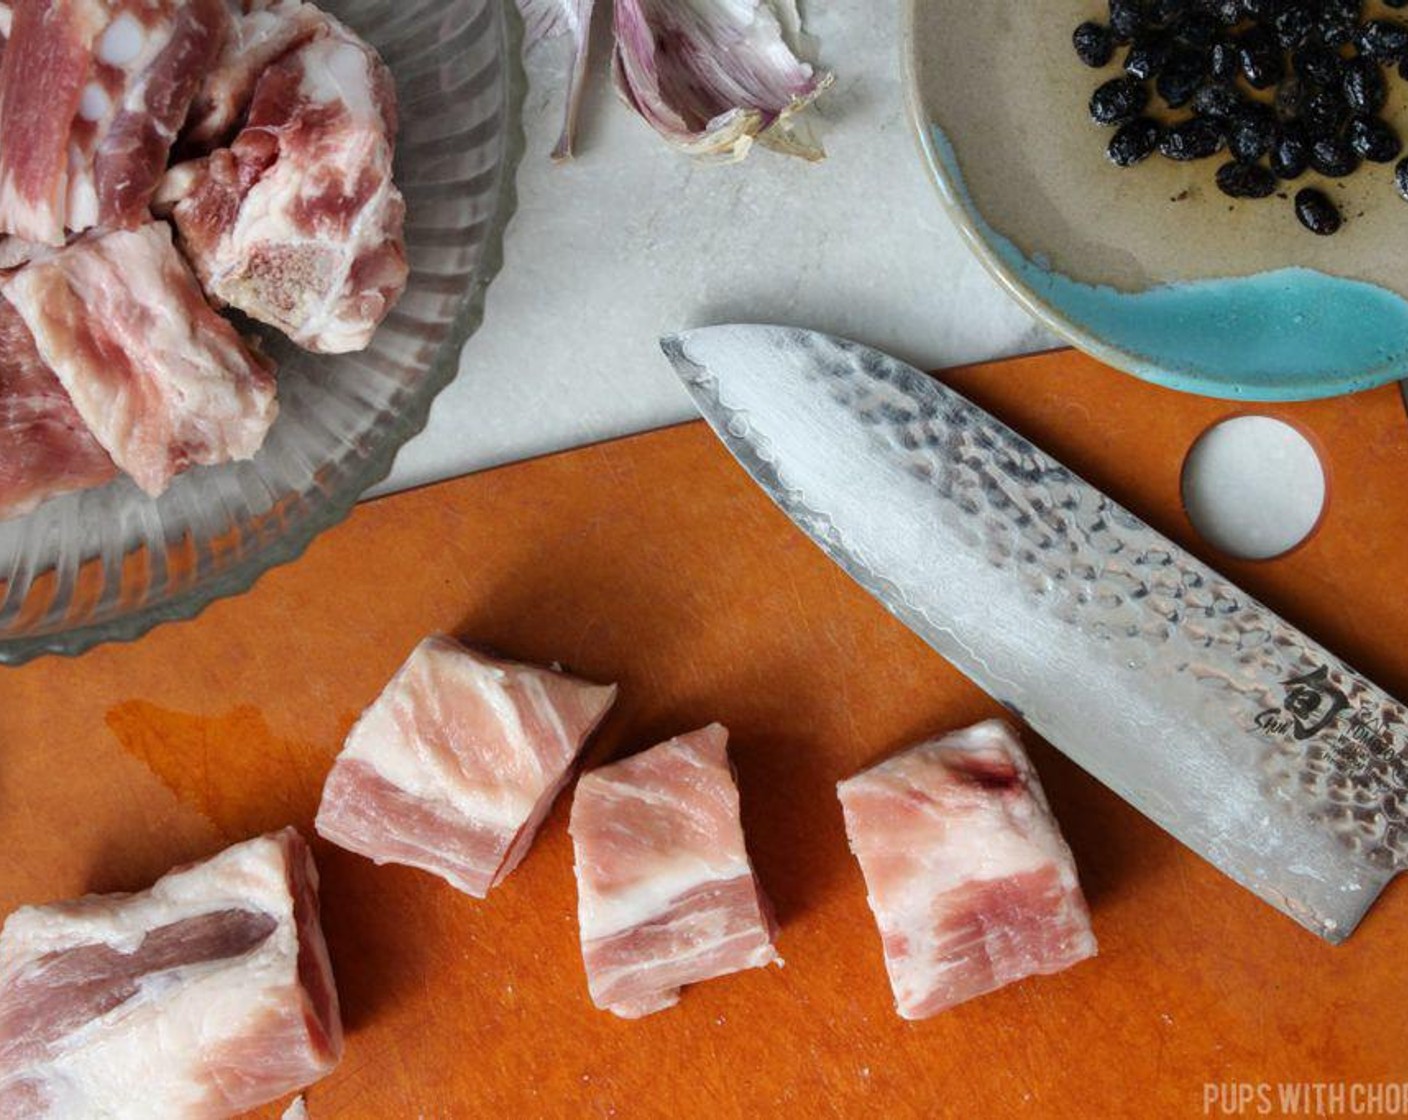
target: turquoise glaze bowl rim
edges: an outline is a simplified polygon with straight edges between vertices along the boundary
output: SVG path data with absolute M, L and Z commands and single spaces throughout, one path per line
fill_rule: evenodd
M 921 5 L 933 0 L 903 0 L 900 53 L 907 114 L 911 130 L 942 204 L 963 239 L 985 269 L 1014 300 L 1043 325 L 1075 347 L 1109 365 L 1149 383 L 1195 395 L 1248 402 L 1279 402 L 1331 398 L 1378 387 L 1404 379 L 1403 371 L 1387 366 L 1360 374 L 1327 374 L 1314 378 L 1301 377 L 1291 381 L 1268 379 L 1247 384 L 1230 377 L 1213 377 L 1169 367 L 1111 341 L 1081 323 L 1033 289 L 994 246 L 987 231 L 991 228 L 972 198 L 956 164 L 951 170 L 936 147 L 934 134 L 940 127 L 928 112 L 920 92 L 917 25 Z M 1061 274 L 1034 264 L 1053 277 Z

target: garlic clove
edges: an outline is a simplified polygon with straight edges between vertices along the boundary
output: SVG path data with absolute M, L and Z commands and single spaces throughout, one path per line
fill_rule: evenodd
M 587 73 L 590 30 L 595 0 L 516 0 L 525 24 L 526 46 L 531 47 L 538 42 L 564 33 L 572 36 L 573 57 L 566 97 L 562 130 L 552 153 L 552 160 L 560 162 L 572 159 L 581 100 Z
M 745 158 L 754 142 L 814 161 L 826 154 L 805 127 L 795 127 L 792 118 L 811 103 L 833 78 L 795 57 L 784 36 L 784 28 L 795 38 L 801 27 L 794 0 L 615 0 L 613 75 L 618 94 L 676 149 L 709 162 L 732 162 Z

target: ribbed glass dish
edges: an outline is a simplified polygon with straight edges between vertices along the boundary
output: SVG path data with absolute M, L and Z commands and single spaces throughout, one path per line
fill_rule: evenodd
M 317 534 L 342 519 L 366 489 L 387 476 L 399 447 L 424 426 L 433 398 L 456 374 L 462 343 L 481 322 L 486 288 L 501 264 L 501 239 L 514 203 L 513 175 L 521 150 L 519 28 L 510 0 L 319 0 L 319 4 L 355 29 L 380 51 L 396 80 L 400 112 L 396 178 L 406 198 L 406 236 L 411 272 L 407 291 L 364 353 L 327 357 L 305 353 L 270 332 L 263 337 L 280 367 L 280 416 L 261 452 L 252 462 L 191 470 L 157 501 L 147 498 L 129 481 L 51 501 L 23 519 L 0 523 L 0 663 L 18 664 L 42 653 L 76 654 L 99 642 L 134 639 L 158 623 L 192 617 L 213 600 L 245 591 L 266 569 L 297 557 Z

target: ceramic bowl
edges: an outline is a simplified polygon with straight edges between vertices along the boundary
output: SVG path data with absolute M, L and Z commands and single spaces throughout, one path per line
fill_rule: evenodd
M 1120 73 L 1121 51 L 1104 70 L 1092 70 L 1076 59 L 1070 36 L 1081 20 L 1108 18 L 1108 6 L 1097 0 L 906 0 L 905 57 L 911 116 L 942 200 L 977 254 L 1016 298 L 1054 331 L 1108 364 L 1172 388 L 1229 398 L 1289 401 L 1351 392 L 1408 376 L 1408 205 L 1394 190 L 1392 165 L 1368 165 L 1345 181 L 1326 181 L 1311 172 L 1268 199 L 1235 201 L 1214 185 L 1214 171 L 1228 156 L 1181 164 L 1156 155 L 1131 169 L 1116 168 L 1104 155 L 1112 131 L 1091 123 L 1086 106 L 1097 84 Z M 1297 223 L 1290 194 L 1312 184 L 1326 191 L 1346 216 L 1339 234 L 1318 238 Z M 1391 72 L 1387 117 L 1408 137 L 1408 84 Z

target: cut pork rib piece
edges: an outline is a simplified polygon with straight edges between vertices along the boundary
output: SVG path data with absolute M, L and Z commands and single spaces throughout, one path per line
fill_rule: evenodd
M 203 152 L 230 140 L 251 102 L 257 80 L 266 68 L 294 47 L 328 28 L 327 18 L 314 5 L 293 0 L 228 0 L 231 11 L 231 27 L 216 63 L 202 83 L 190 107 L 186 130 L 182 135 L 183 146 Z
M 164 0 L 160 2 L 126 0 L 116 5 L 116 16 L 99 39 L 94 65 L 80 101 L 80 110 L 70 140 L 70 153 L 92 151 L 91 159 L 71 156 L 67 226 L 76 232 L 98 224 L 108 228 L 133 228 L 149 220 L 147 205 L 165 171 L 169 153 L 204 75 L 212 68 L 227 32 L 228 17 L 222 0 Z
M 25 263 L 34 256 L 33 244 L 23 239 L 10 237 L 0 233 L 0 271 L 12 269 Z M 0 2 L 0 73 L 3 73 L 3 58 L 11 31 L 13 12 L 10 3 Z M 0 518 L 5 515 L 0 511 Z
M 0 296 L 0 520 L 24 515 L 50 497 L 107 483 L 117 474 L 114 464 L 83 423 L 58 378 L 38 354 L 32 335 L 12 304 Z
M 258 451 L 276 415 L 275 384 L 269 365 L 246 346 L 232 326 L 211 309 L 190 271 L 173 246 L 168 226 L 156 222 L 134 231 L 117 231 L 82 239 L 19 270 L 2 288 L 32 333 L 41 357 L 59 378 L 84 422 L 113 461 L 151 495 L 161 494 L 175 473 L 187 466 L 250 458 Z
M 119 1120 L 229 1117 L 309 1084 L 329 1073 L 341 1056 L 342 1036 L 337 997 L 318 916 L 317 873 L 306 845 L 294 829 L 231 846 L 206 862 L 175 870 L 142 894 L 97 896 L 19 910 L 9 917 L 0 936 L 0 1114 L 13 1120 L 99 1116 Z
M 422 642 L 351 731 L 325 785 L 315 827 L 329 841 L 381 863 L 401 863 L 431 871 L 472 896 L 482 898 L 519 864 L 569 775 L 582 746 L 615 700 L 616 687 L 595 685 L 554 670 L 491 658 L 438 635 Z
M 15 234 L 33 241 L 63 244 L 67 206 L 70 130 L 78 110 L 92 55 L 93 45 L 107 15 L 99 0 L 58 0 L 51 4 L 35 0 L 16 0 L 4 57 L 0 69 L 0 233 Z
M 570 828 L 574 843 L 581 941 L 590 994 L 595 1004 L 624 1018 L 638 1018 L 674 1005 L 684 985 L 780 961 L 773 945 L 775 930 L 771 909 L 756 879 L 745 846 L 736 787 L 727 752 L 727 729 L 715 724 L 582 776 L 574 795 Z
M 1024 977 L 1057 972 L 1095 954 L 1096 945 L 1071 854 L 1051 813 L 1035 773 L 1014 733 L 1001 721 L 991 721 L 909 749 L 838 785 L 850 844 L 863 870 L 899 1015 L 920 1020 Z
M 270 65 L 257 81 L 246 125 L 229 148 L 218 150 L 197 165 L 196 174 L 177 168 L 191 182 L 172 212 L 185 249 L 208 295 L 282 331 L 298 345 L 317 352 L 340 353 L 365 349 L 375 329 L 403 292 L 408 274 L 402 234 L 405 203 L 392 180 L 393 143 L 396 129 L 395 91 L 390 74 L 374 50 L 329 16 L 318 34 Z
M 131 229 L 148 220 L 147 205 L 165 170 L 168 154 L 200 83 L 214 65 L 231 21 L 222 0 L 17 0 L 0 77 L 0 231 L 55 245 L 63 243 L 66 229 L 76 232 L 96 226 Z
M 0 272 L 10 272 L 33 260 L 43 256 L 52 251 L 52 247 L 17 237 L 0 235 Z

